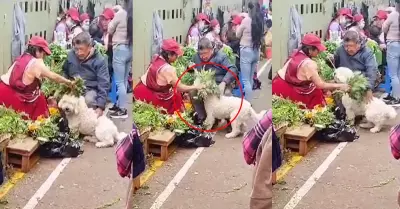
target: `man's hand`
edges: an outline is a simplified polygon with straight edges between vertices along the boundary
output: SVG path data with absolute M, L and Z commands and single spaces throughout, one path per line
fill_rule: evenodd
M 97 108 L 95 111 L 98 117 L 102 116 L 103 114 L 103 110 L 101 108 Z
M 225 95 L 226 83 L 225 82 L 221 82 L 219 85 L 220 94 L 223 95 Z
M 366 103 L 370 103 L 373 99 L 373 94 L 372 90 L 368 90 L 366 94 L 366 95 L 365 99 Z

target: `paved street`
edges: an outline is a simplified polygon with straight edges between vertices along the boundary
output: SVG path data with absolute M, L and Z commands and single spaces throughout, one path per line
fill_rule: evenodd
M 246 164 L 243 157 L 241 138 L 228 140 L 223 137 L 224 133 L 220 133 L 215 136 L 216 143 L 211 147 L 204 149 L 190 167 L 185 175 L 177 174 L 192 155 L 200 150 L 190 149 L 178 149 L 172 157 L 160 167 L 135 196 L 135 208 L 144 209 L 149 209 L 175 176 L 180 176 L 183 178 L 172 192 L 167 197 L 163 196 L 166 201 L 162 201 L 162 209 L 213 209 L 218 208 L 241 209 L 248 207 L 250 188 L 252 177 L 252 167 Z M 128 179 L 120 178 L 116 169 L 114 148 L 102 149 L 96 149 L 92 144 L 86 144 L 84 154 L 78 158 L 72 159 L 52 184 L 45 183 L 54 170 L 59 171 L 57 167 L 61 160 L 41 160 L 39 165 L 37 166 L 12 188 L 9 194 L 5 197 L 8 203 L 0 206 L 0 208 L 7 208 L 11 209 L 22 208 L 30 201 L 34 203 L 36 196 L 43 197 L 35 207 L 26 207 L 30 209 L 36 208 L 41 209 L 120 209 L 124 207 L 126 193 L 128 186 Z M 267 79 L 267 71 L 264 71 L 260 78 L 263 82 L 262 90 L 257 91 L 253 103 L 254 108 L 259 112 L 270 107 L 270 85 Z M 131 124 L 128 119 L 123 123 L 118 124 L 124 131 L 129 132 Z
M 345 146 L 338 155 L 336 146 L 342 147 L 346 144 L 318 144 L 309 155 L 308 155 L 288 173 L 284 180 L 274 187 L 274 208 L 279 209 L 322 209 L 338 209 L 342 208 L 353 209 L 393 209 L 398 208 L 397 203 L 397 192 L 399 188 L 398 172 L 399 168 L 398 162 L 395 161 L 391 155 L 389 147 L 388 136 L 389 126 L 378 134 L 372 134 L 365 130 L 360 130 L 360 139 Z M 294 199 L 299 200 L 296 207 L 290 206 L 285 206 L 288 202 L 295 203 Z M 297 198 L 292 198 L 295 194 Z

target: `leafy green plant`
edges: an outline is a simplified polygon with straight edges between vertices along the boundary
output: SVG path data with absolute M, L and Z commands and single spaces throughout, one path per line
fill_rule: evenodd
M 162 114 L 162 109 L 157 108 L 151 104 L 146 103 L 141 101 L 135 101 L 133 105 L 133 120 L 140 130 L 143 130 L 147 128 L 151 128 L 153 130 L 158 130 L 163 129 L 166 125 L 166 115 Z
M 296 104 L 291 101 L 292 100 L 282 98 L 274 95 L 272 99 L 272 100 L 273 122 L 274 126 L 278 127 L 285 126 L 296 126 L 303 122 L 305 118 L 304 116 L 304 112 L 303 112 L 300 107 L 304 105 L 302 104 Z
M 197 96 L 201 99 L 204 99 L 208 97 L 206 96 L 213 95 L 219 95 L 220 93 L 219 88 L 216 82 L 215 77 L 215 70 L 212 69 L 206 70 L 203 68 L 203 70 L 197 71 L 195 71 L 195 75 L 196 79 L 195 78 L 195 83 L 203 84 L 205 87 L 205 88 L 198 90 Z
M 368 89 L 369 83 L 366 77 L 360 72 L 356 72 L 353 77 L 350 78 L 347 83 L 351 87 L 349 92 L 349 96 L 353 99 L 358 101 L 362 101 L 363 100 Z

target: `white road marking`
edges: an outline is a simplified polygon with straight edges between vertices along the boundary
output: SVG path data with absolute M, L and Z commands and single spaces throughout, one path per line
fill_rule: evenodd
M 204 147 L 201 147 L 196 149 L 196 150 L 186 162 L 183 166 L 171 181 L 164 190 L 157 198 L 153 204 L 150 209 L 160 209 L 165 202 L 172 193 L 177 186 L 181 181 L 195 161 L 200 155 L 204 149 Z
M 271 69 L 267 67 L 271 64 L 272 60 L 273 59 L 270 59 L 266 61 L 266 62 L 260 69 L 257 73 L 257 78 L 261 78 L 260 77 L 265 70 L 268 70 Z
M 71 158 L 64 158 L 59 164 L 50 175 L 47 179 L 40 187 L 23 208 L 24 209 L 33 209 L 37 206 L 39 202 L 44 196 L 48 191 L 57 178 L 68 164 L 71 160 Z
M 325 160 L 315 171 L 308 179 L 304 184 L 294 195 L 290 200 L 285 206 L 284 209 L 294 209 L 302 199 L 310 190 L 329 167 L 330 165 L 340 153 L 344 148 L 347 144 L 347 142 L 341 142 L 330 154 Z

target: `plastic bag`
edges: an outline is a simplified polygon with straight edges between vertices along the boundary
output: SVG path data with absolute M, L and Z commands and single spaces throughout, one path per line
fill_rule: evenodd
M 357 129 L 353 126 L 347 125 L 345 121 L 343 120 L 337 120 L 332 124 L 328 126 L 328 127 L 321 130 L 317 131 L 316 136 L 317 139 L 322 141 L 333 142 L 352 142 L 359 138 L 359 136 L 357 132 Z
M 83 153 L 80 143 L 73 141 L 66 141 L 62 142 L 58 141 L 52 141 L 50 142 L 46 142 L 40 146 L 39 150 L 40 154 L 41 157 L 46 158 L 73 158 L 78 156 Z
M 58 122 L 59 133 L 57 137 L 52 139 L 51 140 L 51 141 L 46 142 L 40 146 L 39 151 L 41 157 L 48 158 L 63 158 L 76 157 L 83 153 L 81 149 L 81 144 L 77 141 L 71 140 L 71 138 L 69 134 L 70 130 L 68 126 L 68 122 L 66 118 L 65 117 L 61 117 Z
M 199 131 L 192 129 L 182 134 L 177 136 L 176 141 L 178 145 L 178 146 L 186 148 L 188 148 L 209 147 L 216 142 L 213 139 L 213 138 L 215 134 L 213 133 L 203 133 Z

